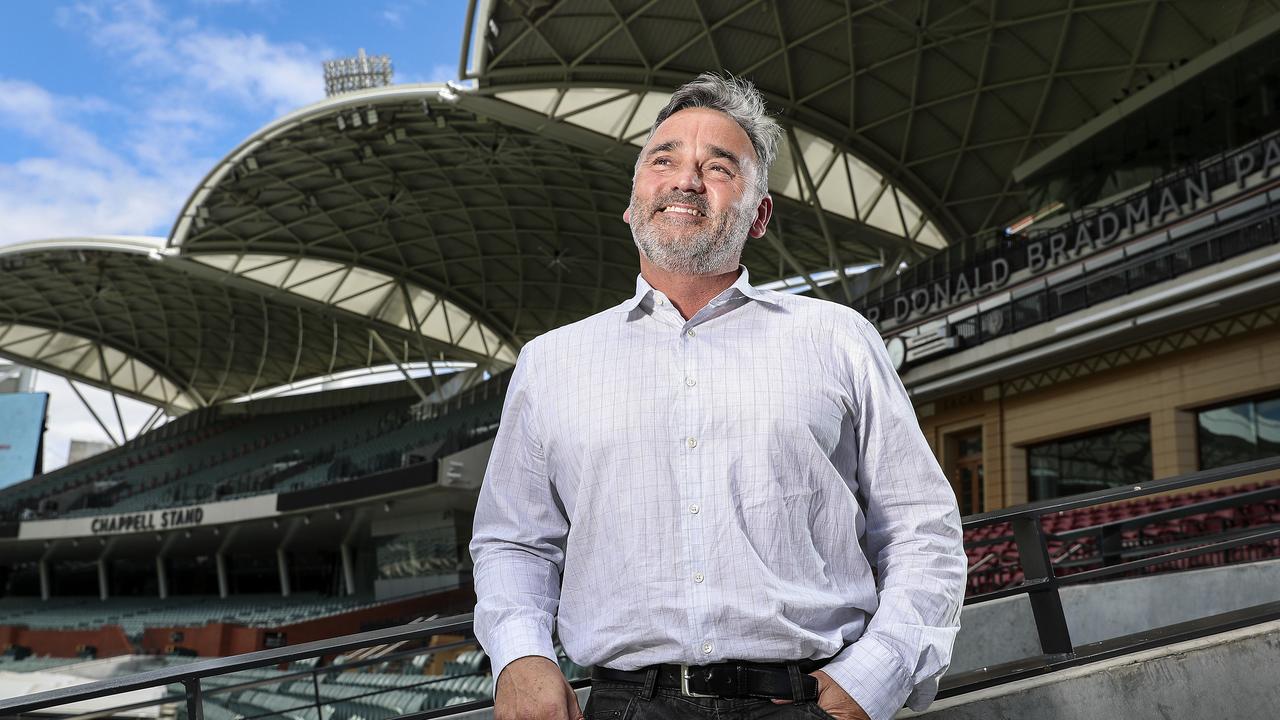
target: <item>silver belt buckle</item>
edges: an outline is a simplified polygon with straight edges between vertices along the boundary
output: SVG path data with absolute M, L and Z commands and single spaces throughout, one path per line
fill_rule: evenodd
M 681 692 L 684 697 L 716 698 L 720 696 L 713 694 L 705 694 L 692 692 L 689 688 L 689 666 L 686 664 L 680 664 L 681 674 Z

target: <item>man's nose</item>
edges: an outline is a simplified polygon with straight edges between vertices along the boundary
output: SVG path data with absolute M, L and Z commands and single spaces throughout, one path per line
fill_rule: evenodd
M 683 167 L 675 178 L 675 188 L 683 192 L 701 193 L 703 190 L 703 184 L 699 167 Z

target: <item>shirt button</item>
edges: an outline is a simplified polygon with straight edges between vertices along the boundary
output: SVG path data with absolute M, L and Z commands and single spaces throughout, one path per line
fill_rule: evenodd
M 701 647 L 703 653 L 708 655 L 712 653 L 713 649 L 713 645 L 709 642 L 704 642 Z
M 685 383 L 687 386 L 692 387 L 696 385 L 696 380 L 690 377 L 685 379 Z
M 692 329 L 688 329 L 686 332 L 686 336 L 692 338 L 696 336 L 696 332 Z
M 695 503 L 689 506 L 689 510 L 691 514 L 698 514 L 700 511 L 700 506 Z
M 664 306 L 665 304 L 665 300 L 661 298 L 658 298 L 655 304 L 658 306 Z
M 693 577 L 695 583 L 702 583 L 704 579 L 704 575 L 700 572 L 696 572 Z
M 697 447 L 697 442 L 696 438 L 688 437 L 686 442 L 687 446 L 691 449 Z

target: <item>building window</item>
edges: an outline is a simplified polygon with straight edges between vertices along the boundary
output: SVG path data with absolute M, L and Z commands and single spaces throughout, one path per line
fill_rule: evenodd
M 1203 410 L 1197 412 L 1199 459 L 1200 469 L 1206 469 L 1280 455 L 1280 393 Z
M 1028 447 L 1029 496 L 1032 501 L 1078 494 L 1106 488 L 1149 482 L 1152 478 L 1152 459 L 1149 421 L 1142 421 L 1034 445 Z

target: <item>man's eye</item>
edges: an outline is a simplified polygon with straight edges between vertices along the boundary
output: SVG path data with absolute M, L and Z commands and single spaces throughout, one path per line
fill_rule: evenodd
M 671 165 L 669 158 L 664 157 L 660 157 L 653 160 L 653 165 Z
M 731 171 L 727 168 L 721 165 L 712 165 L 711 169 L 719 172 L 727 176 L 732 176 Z

